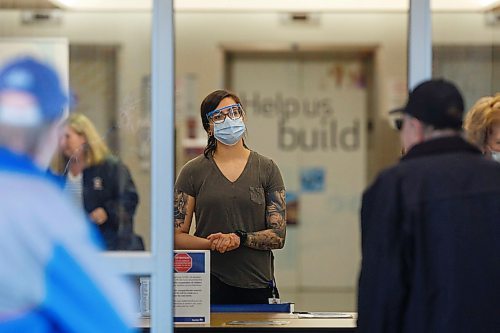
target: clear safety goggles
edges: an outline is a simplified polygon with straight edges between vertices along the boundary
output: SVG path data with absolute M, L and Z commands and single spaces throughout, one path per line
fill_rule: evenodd
M 230 119 L 236 120 L 235 119 L 241 118 L 244 113 L 242 106 L 238 103 L 239 104 L 234 104 L 226 106 L 225 107 L 214 110 L 208 113 L 207 114 L 206 116 L 208 120 L 213 122 L 214 123 L 223 123 L 228 115 Z

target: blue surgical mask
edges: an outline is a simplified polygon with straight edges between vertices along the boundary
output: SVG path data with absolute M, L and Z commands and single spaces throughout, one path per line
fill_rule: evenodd
M 228 117 L 221 123 L 214 123 L 214 135 L 217 140 L 226 145 L 230 146 L 234 145 L 238 142 L 245 132 L 246 128 L 241 118 L 236 119 L 232 119 Z

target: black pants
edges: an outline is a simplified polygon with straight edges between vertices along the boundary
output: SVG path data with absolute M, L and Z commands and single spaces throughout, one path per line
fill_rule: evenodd
M 241 288 L 228 285 L 219 280 L 218 278 L 211 274 L 211 304 L 270 304 L 268 299 L 273 297 L 273 287 L 261 288 Z M 276 298 L 279 298 L 278 288 L 274 287 L 274 294 Z

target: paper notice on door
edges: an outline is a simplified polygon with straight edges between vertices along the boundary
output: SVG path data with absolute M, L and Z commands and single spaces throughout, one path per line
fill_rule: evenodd
M 210 324 L 210 251 L 184 251 L 176 250 L 174 253 L 174 322 L 186 324 Z

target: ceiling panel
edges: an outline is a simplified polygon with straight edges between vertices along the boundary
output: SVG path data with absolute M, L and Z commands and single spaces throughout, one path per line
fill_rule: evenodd
M 340 11 L 344 10 L 355 11 L 404 11 L 408 9 L 409 0 L 282 0 L 173 0 L 175 9 L 179 11 L 198 11 L 202 10 L 215 11 L 320 11 Z M 150 10 L 153 0 L 0 0 L 0 9 L 34 9 L 61 8 L 69 10 Z M 490 9 L 499 4 L 500 0 L 431 0 L 431 6 L 435 11 L 457 10 L 469 11 Z

